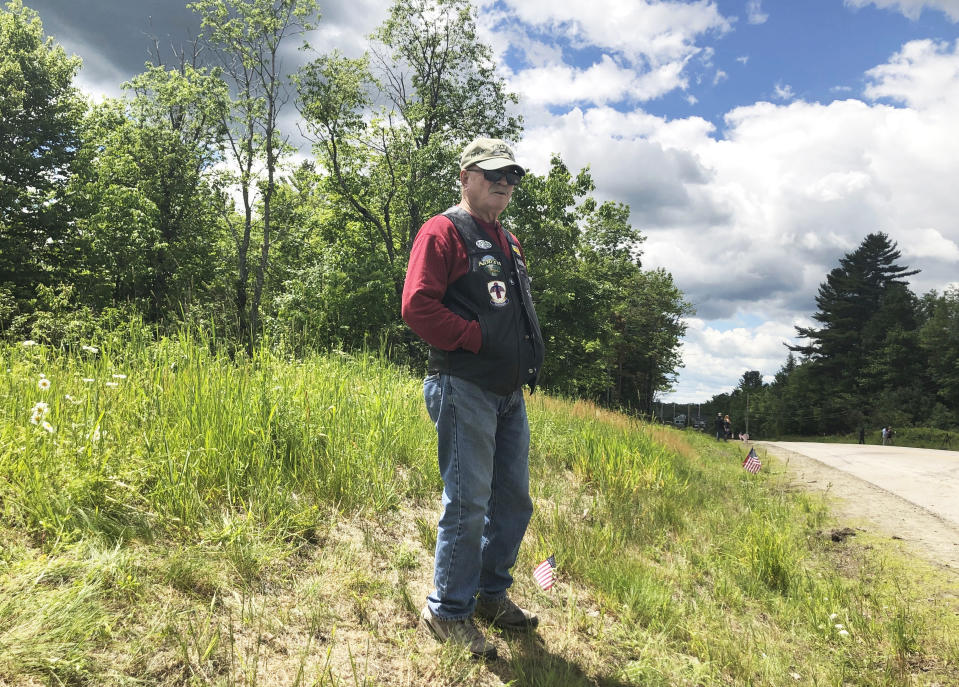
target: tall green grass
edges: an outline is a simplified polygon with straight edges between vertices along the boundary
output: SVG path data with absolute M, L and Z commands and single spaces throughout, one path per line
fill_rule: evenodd
M 0 683 L 101 684 L 450 684 L 577 685 L 845 685 L 946 684 L 959 677 L 959 616 L 947 593 L 928 603 L 929 585 L 895 559 L 878 558 L 854 542 L 841 549 L 820 534 L 830 521 L 823 498 L 796 491 L 772 460 L 758 476 L 741 470 L 742 447 L 643 423 L 596 407 L 535 393 L 528 402 L 532 434 L 531 469 L 536 511 L 516 568 L 515 596 L 541 610 L 543 641 L 507 638 L 506 661 L 488 668 L 415 640 L 416 613 L 429 580 L 440 487 L 433 430 L 422 404 L 421 381 L 386 363 L 380 354 L 334 354 L 294 358 L 266 344 L 250 359 L 233 357 L 212 338 L 189 330 L 155 342 L 135 327 L 94 350 L 0 344 Z M 560 583 L 550 595 L 538 591 L 526 572 L 551 552 L 559 563 Z M 296 668 L 287 681 L 271 676 L 269 660 L 284 655 Z M 377 668 L 374 656 L 384 657 L 397 679 Z M 277 648 L 277 635 L 285 633 L 296 643 Z M 338 642 L 346 642 L 346 659 L 334 660 Z
M 211 536 L 221 540 L 241 539 L 253 530 L 280 538 L 310 538 L 322 510 L 383 511 L 433 492 L 438 483 L 421 404 L 417 397 L 418 383 L 370 355 L 337 355 L 291 360 L 262 347 L 252 360 L 236 362 L 209 340 L 187 332 L 154 344 L 140 339 L 121 350 L 55 350 L 42 346 L 0 346 L 0 404 L 5 420 L 0 427 L 0 488 L 6 517 L 46 544 L 94 535 L 110 539 Z M 34 417 L 38 402 L 48 404 L 42 418 Z

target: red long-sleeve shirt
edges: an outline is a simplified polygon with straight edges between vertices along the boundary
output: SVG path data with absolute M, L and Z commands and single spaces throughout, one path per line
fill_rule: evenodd
M 442 302 L 448 286 L 464 275 L 470 268 L 469 259 L 461 238 L 453 223 L 444 215 L 437 215 L 428 220 L 419 231 L 412 247 L 402 297 L 401 315 L 414 332 L 430 345 L 450 352 L 461 348 L 477 354 L 482 346 L 482 336 L 479 322 L 466 320 L 449 310 Z M 488 223 L 473 216 L 477 223 L 501 249 L 508 259 L 512 260 L 511 250 L 498 222 Z

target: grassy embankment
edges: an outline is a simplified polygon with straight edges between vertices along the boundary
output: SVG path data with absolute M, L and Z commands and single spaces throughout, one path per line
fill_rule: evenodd
M 238 365 L 187 334 L 156 344 L 134 341 L 93 352 L 0 344 L 0 684 L 422 685 L 840 685 L 959 684 L 959 619 L 954 576 L 903 560 L 861 537 L 837 545 L 820 533 L 832 526 L 821 498 L 795 490 L 775 463 L 755 477 L 740 470 L 741 446 L 645 425 L 589 406 L 536 395 L 530 400 L 533 482 L 537 510 L 516 569 L 515 597 L 541 612 L 541 629 L 532 638 L 497 635 L 501 660 L 475 664 L 451 647 L 439 647 L 416 626 L 416 613 L 429 586 L 439 489 L 432 430 L 421 402 L 420 382 L 372 357 L 337 355 L 297 361 L 266 352 Z M 551 593 L 538 591 L 528 572 L 547 553 L 556 553 L 561 581 Z

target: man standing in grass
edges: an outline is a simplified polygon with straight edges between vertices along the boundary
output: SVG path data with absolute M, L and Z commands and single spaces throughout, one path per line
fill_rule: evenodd
M 422 611 L 422 622 L 438 640 L 459 643 L 477 657 L 495 658 L 496 649 L 473 623 L 473 614 L 502 629 L 530 631 L 538 625 L 537 616 L 515 604 L 506 594 L 513 581 L 511 571 L 533 510 L 529 492 L 529 429 L 522 386 L 534 387 L 544 359 L 544 345 L 532 299 L 524 254 L 518 240 L 497 222 L 525 171 L 516 161 L 512 149 L 499 139 L 478 138 L 463 149 L 460 160 L 461 203 L 425 222 L 412 247 L 402 300 L 402 316 L 412 330 L 430 345 L 427 377 L 424 382 L 424 398 L 438 435 L 438 459 L 444 487 L 435 556 L 434 589 Z

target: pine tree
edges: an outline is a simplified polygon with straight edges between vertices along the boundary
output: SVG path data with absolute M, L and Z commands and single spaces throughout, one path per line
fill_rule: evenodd
M 807 339 L 808 343 L 788 347 L 810 359 L 819 380 L 823 414 L 827 428 L 839 429 L 846 425 L 844 417 L 851 406 L 869 405 L 871 399 L 865 394 L 883 388 L 882 376 L 887 372 L 875 363 L 889 357 L 881 354 L 891 333 L 892 322 L 907 326 L 910 321 L 914 324 L 916 303 L 904 280 L 919 272 L 897 263 L 902 254 L 885 233 L 868 234 L 855 251 L 844 256 L 820 286 L 816 301 L 819 311 L 812 316 L 822 327 L 796 327 L 798 336 Z

